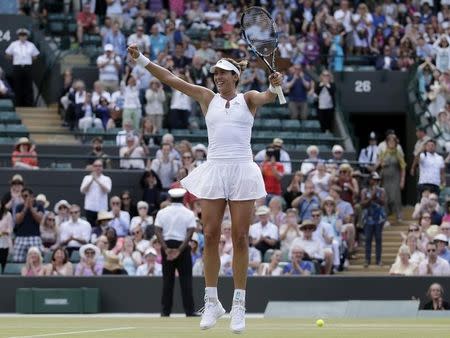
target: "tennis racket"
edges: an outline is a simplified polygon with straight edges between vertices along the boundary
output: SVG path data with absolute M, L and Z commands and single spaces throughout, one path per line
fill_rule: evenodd
M 275 73 L 275 58 L 278 42 L 278 36 L 275 23 L 268 12 L 261 7 L 253 6 L 244 11 L 241 17 L 241 27 L 243 36 L 253 53 L 257 55 L 264 62 L 271 73 Z M 277 93 L 280 104 L 285 104 L 286 100 L 280 86 L 276 86 L 275 89 Z M 271 57 L 271 65 L 266 59 Z

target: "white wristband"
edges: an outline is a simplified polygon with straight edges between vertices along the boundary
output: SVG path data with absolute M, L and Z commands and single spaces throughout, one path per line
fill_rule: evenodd
M 275 88 L 275 87 L 272 86 L 272 84 L 270 84 L 268 89 L 271 93 L 276 94 L 277 94 L 277 92 Z
M 141 53 L 137 59 L 135 59 L 136 64 L 142 66 L 144 69 L 150 62 L 150 60 Z

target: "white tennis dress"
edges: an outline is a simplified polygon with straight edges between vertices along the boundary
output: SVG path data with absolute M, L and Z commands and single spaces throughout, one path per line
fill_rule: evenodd
M 229 109 L 225 107 L 227 101 L 217 93 L 210 103 L 205 117 L 208 133 L 208 148 L 207 161 L 196 168 L 185 178 L 181 182 L 182 186 L 198 198 L 205 199 L 250 200 L 265 197 L 266 193 L 263 179 L 260 168 L 254 161 L 250 143 L 251 139 L 251 131 L 254 119 L 248 107 L 243 94 L 239 93 L 236 97 L 231 100 Z

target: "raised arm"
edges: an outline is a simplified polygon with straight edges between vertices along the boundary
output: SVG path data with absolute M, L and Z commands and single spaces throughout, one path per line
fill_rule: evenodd
M 283 77 L 280 73 L 277 72 L 270 75 L 269 78 L 270 85 L 268 89 L 264 92 L 260 92 L 253 90 L 248 92 L 244 94 L 245 98 L 251 112 L 255 115 L 257 108 L 265 104 L 273 102 L 277 98 L 277 94 L 274 87 L 283 85 L 282 84 Z
M 149 72 L 163 83 L 191 97 L 199 103 L 204 113 L 206 113 L 208 105 L 214 96 L 214 92 L 204 87 L 192 84 L 181 79 L 173 74 L 168 70 L 152 62 L 142 55 L 135 44 L 128 47 L 128 51 L 131 57 L 138 63 L 145 67 Z

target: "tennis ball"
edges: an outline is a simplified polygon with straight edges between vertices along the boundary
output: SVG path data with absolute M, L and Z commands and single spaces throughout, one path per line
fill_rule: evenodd
M 319 318 L 316 322 L 317 327 L 323 327 L 325 323 L 324 320 L 320 319 Z

